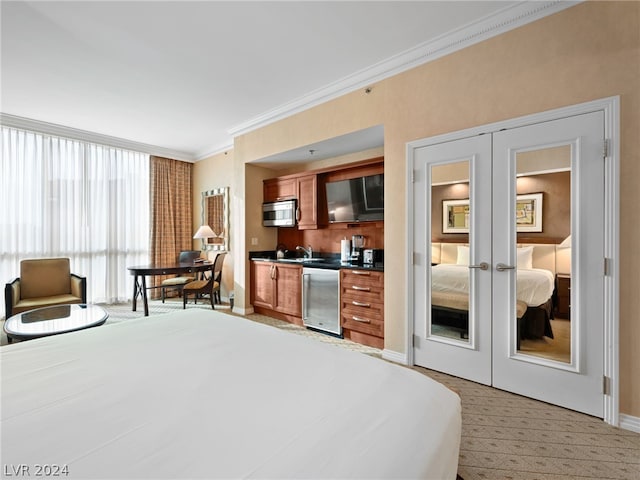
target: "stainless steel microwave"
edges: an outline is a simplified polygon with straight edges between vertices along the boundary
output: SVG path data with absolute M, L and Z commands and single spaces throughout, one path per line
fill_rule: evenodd
M 282 201 L 263 203 L 262 210 L 263 222 L 263 226 L 286 227 L 292 227 L 296 225 L 296 200 L 294 199 Z

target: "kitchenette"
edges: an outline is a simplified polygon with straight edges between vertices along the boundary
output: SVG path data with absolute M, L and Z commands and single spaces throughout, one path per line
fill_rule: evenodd
M 256 312 L 283 320 L 327 334 L 343 337 L 356 342 L 384 349 L 384 189 L 383 158 L 376 159 L 336 168 L 283 176 L 264 181 L 263 226 L 278 228 L 278 241 L 273 250 L 250 252 L 251 302 Z

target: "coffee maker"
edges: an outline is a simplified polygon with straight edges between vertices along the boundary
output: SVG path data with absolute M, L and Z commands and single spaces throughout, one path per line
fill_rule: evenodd
M 363 263 L 364 235 L 353 235 L 351 242 L 351 256 L 350 261 L 352 265 L 362 265 Z

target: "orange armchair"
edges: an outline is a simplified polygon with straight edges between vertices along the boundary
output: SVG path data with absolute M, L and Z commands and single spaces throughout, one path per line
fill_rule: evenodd
M 68 258 L 51 258 L 47 259 L 34 259 L 20 261 L 20 277 L 5 285 L 5 311 L 6 318 L 21 312 L 47 306 L 65 304 L 86 303 L 86 278 L 75 274 L 70 273 L 70 262 Z

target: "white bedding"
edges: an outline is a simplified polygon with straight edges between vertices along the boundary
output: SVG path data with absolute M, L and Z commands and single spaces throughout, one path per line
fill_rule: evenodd
M 548 301 L 552 294 L 554 289 L 554 276 L 550 271 L 543 269 L 527 269 L 517 268 L 516 295 L 516 299 L 524 302 L 529 306 L 538 306 Z M 466 265 L 448 264 L 440 264 L 432 267 L 432 287 L 433 291 L 452 293 L 460 293 L 467 294 L 469 290 L 469 270 Z
M 13 344 L 0 349 L 2 372 L 2 465 L 28 465 L 33 476 L 35 465 L 68 465 L 68 478 L 456 478 L 461 426 L 460 398 L 445 387 L 410 369 L 222 313 L 195 309 L 178 313 L 138 319 L 67 334 Z

